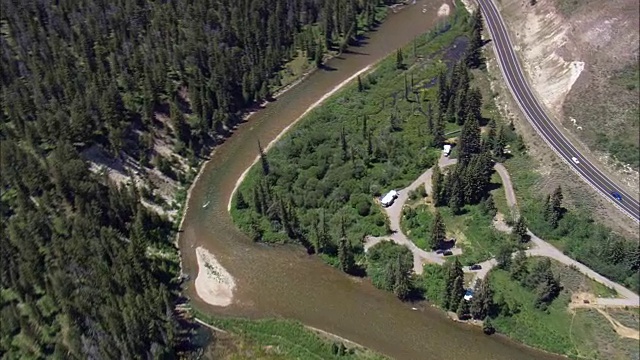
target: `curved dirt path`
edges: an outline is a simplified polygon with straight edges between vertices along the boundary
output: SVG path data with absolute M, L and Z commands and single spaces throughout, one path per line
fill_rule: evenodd
M 444 264 L 445 258 L 441 255 L 420 249 L 402 232 L 400 225 L 403 207 L 407 200 L 409 192 L 424 184 L 429 195 L 431 191 L 431 183 L 432 167 L 421 175 L 411 184 L 407 187 L 398 191 L 399 195 L 393 205 L 384 209 L 390 221 L 391 235 L 380 237 L 367 237 L 365 244 L 365 250 L 383 240 L 391 240 L 399 244 L 407 246 L 413 252 L 414 262 L 414 273 L 423 274 L 423 265 L 429 263 Z M 621 285 L 603 276 L 581 263 L 567 256 L 554 246 L 538 237 L 530 231 L 527 231 L 531 238 L 532 248 L 526 251 L 528 256 L 541 256 L 551 258 L 568 266 L 574 266 L 578 271 L 597 282 L 615 290 L 621 298 L 597 298 L 595 305 L 599 307 L 622 307 L 627 306 L 640 307 L 640 297 L 632 291 Z M 518 210 L 516 198 L 510 177 L 506 168 L 501 163 L 495 163 L 494 168 L 501 178 L 505 193 L 508 206 L 517 214 Z M 482 267 L 477 271 L 472 271 L 467 267 L 463 268 L 465 272 L 476 274 L 470 285 L 471 289 L 477 280 L 485 277 L 493 267 L 497 265 L 497 261 L 493 258 L 478 264 Z M 457 160 L 442 156 L 437 164 L 442 168 L 455 164 Z M 461 253 L 460 249 L 454 249 L 454 255 Z M 505 225 L 504 230 L 510 231 L 509 227 Z

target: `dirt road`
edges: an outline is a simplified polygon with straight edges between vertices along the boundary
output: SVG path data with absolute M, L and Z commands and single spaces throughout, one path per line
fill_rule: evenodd
M 431 194 L 431 183 L 432 169 L 430 168 L 421 175 L 411 184 L 407 187 L 398 191 L 399 195 L 393 205 L 385 209 L 390 221 L 391 235 L 382 237 L 368 237 L 365 246 L 365 250 L 383 240 L 390 240 L 406 246 L 412 251 L 414 258 L 414 270 L 416 274 L 422 274 L 424 264 L 431 263 L 444 264 L 445 258 L 441 255 L 420 249 L 402 232 L 400 225 L 403 207 L 408 199 L 409 192 L 416 189 L 424 184 L 427 194 Z M 557 248 L 528 231 L 531 238 L 532 248 L 526 251 L 528 256 L 542 256 L 550 258 L 568 266 L 574 266 L 577 270 L 593 280 L 606 286 L 615 289 L 621 298 L 598 298 L 595 305 L 599 307 L 621 307 L 625 306 L 640 307 L 640 297 L 629 289 L 604 277 L 581 263 L 565 255 Z M 501 178 L 505 193 L 508 206 L 517 214 L 518 212 L 516 197 L 508 171 L 501 163 L 495 163 L 494 168 Z M 476 274 L 469 287 L 473 287 L 476 281 L 485 277 L 493 267 L 498 264 L 493 258 L 479 264 L 481 269 L 473 272 L 466 266 L 463 271 Z M 455 164 L 457 160 L 442 156 L 437 164 L 442 168 Z M 455 249 L 454 255 L 461 253 L 461 249 Z M 502 226 L 503 229 L 508 230 L 508 226 Z

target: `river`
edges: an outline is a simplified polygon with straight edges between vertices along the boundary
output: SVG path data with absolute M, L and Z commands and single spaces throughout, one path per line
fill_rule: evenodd
M 254 115 L 237 129 L 235 134 L 217 148 L 192 189 L 179 240 L 184 272 L 191 277 L 185 285 L 185 292 L 200 310 L 221 315 L 244 316 L 252 318 L 273 317 L 290 318 L 341 336 L 397 359 L 503 359 L 507 360 L 552 359 L 559 358 L 519 345 L 500 336 L 485 336 L 479 328 L 450 321 L 442 312 L 425 304 L 417 306 L 419 310 L 411 310 L 412 305 L 402 303 L 391 294 L 375 289 L 368 281 L 349 277 L 307 254 L 300 246 L 271 247 L 253 243 L 234 226 L 227 210 L 227 203 L 237 180 L 257 156 L 257 140 L 266 145 L 323 95 L 358 71 L 376 62 L 434 26 L 441 1 L 421 0 L 388 17 L 377 30 L 369 34 L 364 45 L 328 62 L 327 69 L 318 71 Z M 210 306 L 199 299 L 193 285 L 198 269 L 195 250 L 199 246 L 206 247 L 233 276 L 237 285 L 233 304 L 225 308 Z

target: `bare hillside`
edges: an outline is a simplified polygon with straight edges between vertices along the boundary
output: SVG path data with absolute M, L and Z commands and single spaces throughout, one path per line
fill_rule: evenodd
M 617 173 L 620 180 L 634 192 L 638 191 L 638 168 L 640 163 L 638 58 L 639 44 L 639 5 L 637 0 L 610 0 L 606 1 L 588 0 L 497 0 L 535 91 L 563 126 L 566 133 L 591 151 L 591 157 L 607 164 L 609 171 Z

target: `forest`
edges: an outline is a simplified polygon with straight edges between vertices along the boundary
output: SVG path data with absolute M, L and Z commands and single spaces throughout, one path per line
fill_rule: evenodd
M 1 161 L 0 214 L 2 222 L 0 270 L 0 356 L 9 359 L 38 358 L 171 358 L 185 349 L 174 311 L 174 301 L 179 292 L 177 254 L 172 241 L 175 225 L 140 204 L 146 190 L 132 184 L 116 184 L 106 177 L 91 171 L 82 152 L 96 146 L 116 158 L 131 160 L 142 168 L 158 167 L 164 173 L 175 176 L 182 171 L 153 147 L 163 133 L 175 147 L 170 150 L 190 160 L 191 166 L 237 124 L 245 108 L 270 97 L 279 84 L 279 73 L 284 63 L 299 55 L 321 64 L 324 53 L 357 42 L 358 33 L 376 26 L 379 7 L 390 1 L 366 0 L 298 0 L 254 1 L 203 0 L 154 2 L 127 0 L 24 1 L 2 0 L 0 18 L 0 76 L 1 92 L 0 131 Z

